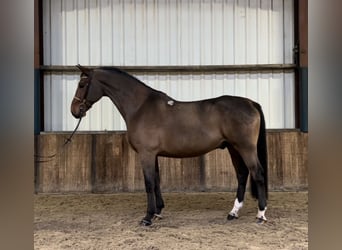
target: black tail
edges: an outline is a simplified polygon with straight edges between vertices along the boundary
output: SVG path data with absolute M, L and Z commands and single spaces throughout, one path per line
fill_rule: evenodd
M 260 117 L 260 124 L 259 135 L 257 144 L 257 148 L 259 161 L 263 169 L 265 188 L 266 199 L 268 199 L 268 165 L 267 148 L 266 131 L 266 127 L 264 115 L 261 107 L 259 104 L 255 103 L 254 105 L 257 109 L 259 111 Z M 257 191 L 257 187 L 255 181 L 250 176 L 250 180 L 251 192 L 252 196 L 257 199 L 258 197 Z

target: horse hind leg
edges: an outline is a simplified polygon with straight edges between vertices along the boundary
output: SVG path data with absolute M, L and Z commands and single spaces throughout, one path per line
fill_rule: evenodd
M 235 169 L 238 182 L 236 197 L 233 208 L 232 209 L 228 215 L 227 218 L 229 220 L 237 219 L 239 210 L 243 207 L 243 203 L 245 194 L 247 181 L 249 173 L 249 171 L 239 153 L 232 147 L 228 147 L 234 167 Z
M 248 150 L 239 150 L 239 152 L 247 167 L 251 175 L 252 181 L 256 187 L 257 191 L 258 206 L 257 221 L 260 224 L 266 222 L 267 220 L 265 216 L 265 212 L 267 208 L 266 190 L 265 185 L 266 185 L 264 176 L 264 172 L 262 167 L 258 159 L 256 147 L 252 149 Z

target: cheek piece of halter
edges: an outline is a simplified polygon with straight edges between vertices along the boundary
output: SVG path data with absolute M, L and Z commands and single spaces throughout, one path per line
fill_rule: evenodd
M 85 98 L 87 97 L 89 88 L 90 80 L 88 76 L 82 76 L 81 79 L 87 79 L 87 82 L 85 86 L 84 86 L 86 89 L 83 99 L 80 98 L 76 96 L 73 98 L 81 103 L 79 107 L 81 116 L 82 117 L 86 110 L 87 109 L 88 109 L 93 105 Z

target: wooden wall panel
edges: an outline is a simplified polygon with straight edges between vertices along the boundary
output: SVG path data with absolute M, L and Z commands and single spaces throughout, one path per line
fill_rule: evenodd
M 182 187 L 182 174 L 183 172 L 182 159 L 173 159 L 169 158 L 159 157 L 160 176 L 161 180 L 161 188 L 164 190 L 172 190 L 172 188 L 177 186 L 181 191 Z M 172 167 L 169 166 L 172 165 Z
M 267 137 L 268 144 L 269 182 L 270 187 L 281 190 L 306 188 L 308 185 L 307 158 L 307 146 L 308 136 L 306 133 L 294 132 L 284 132 L 280 133 L 274 132 L 270 132 Z
M 145 191 L 142 171 L 138 156 L 128 144 L 125 132 L 114 132 L 111 133 L 76 134 L 71 142 L 51 161 L 44 163 L 36 163 L 36 192 L 45 193 L 72 192 L 83 192 L 106 193 L 126 191 Z M 237 182 L 235 173 L 228 150 L 217 149 L 203 156 L 197 157 L 180 159 L 159 157 L 159 161 L 161 180 L 161 187 L 163 191 L 236 191 Z M 299 190 L 308 188 L 307 146 L 308 134 L 297 131 L 269 131 L 267 135 L 269 171 L 269 190 Z M 50 155 L 55 153 L 65 141 L 67 134 L 48 134 L 36 135 L 36 154 L 43 155 Z
M 37 160 L 48 161 L 44 163 L 39 163 L 35 162 L 35 167 L 36 171 L 35 178 L 35 186 L 36 192 L 58 192 L 59 181 L 58 179 L 59 167 L 55 167 L 58 164 L 57 157 L 51 160 L 45 157 L 43 158 L 36 158 Z M 40 136 L 36 136 L 35 154 L 41 156 L 49 156 L 55 154 L 57 149 L 57 134 L 50 134 L 48 135 Z
M 64 166 L 59 168 L 59 188 L 61 192 L 67 192 L 70 190 L 75 191 L 79 190 L 90 191 L 91 189 L 91 177 L 92 143 L 92 139 L 91 135 L 83 135 L 75 138 L 73 143 L 67 144 L 64 154 L 60 154 L 58 158 L 59 160 L 59 166 Z M 62 144 L 65 140 L 65 137 L 58 137 L 58 145 Z
M 227 149 L 221 150 L 223 149 L 217 149 L 205 155 L 205 189 L 210 190 L 235 190 L 237 187 L 237 183 L 235 171 L 233 166 L 231 160 L 229 153 Z
M 119 134 L 100 134 L 96 135 L 92 135 L 92 143 L 93 147 L 92 160 L 92 185 L 93 183 L 92 192 L 109 192 L 118 191 L 122 190 L 124 178 L 124 172 L 125 170 L 122 157 L 123 153 L 123 136 Z
M 62 147 L 67 137 L 65 134 L 48 134 L 43 136 L 39 136 L 36 149 L 38 150 L 37 155 L 45 156 L 49 156 L 57 153 L 56 157 L 52 158 L 51 160 L 42 158 L 42 160 L 47 160 L 47 162 L 37 163 L 36 170 L 37 168 L 36 182 L 37 192 L 71 192 L 84 191 L 88 192 L 91 191 L 91 135 L 75 136 L 72 143 L 67 144 L 66 146 Z

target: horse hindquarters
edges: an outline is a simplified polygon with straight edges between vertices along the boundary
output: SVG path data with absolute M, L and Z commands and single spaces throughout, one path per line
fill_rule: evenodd
M 266 221 L 264 214 L 267 204 L 268 193 L 267 182 L 267 148 L 266 141 L 265 120 L 260 105 L 253 103 L 253 105 L 258 112 L 255 115 L 253 119 L 255 122 L 249 122 L 250 126 L 245 128 L 243 131 L 243 136 L 235 137 L 235 142 L 233 147 L 232 145 L 230 151 L 233 163 L 236 170 L 239 184 L 237 194 L 237 199 L 236 203 L 238 206 L 231 211 L 236 210 L 242 207 L 242 203 L 245 186 L 246 171 L 243 171 L 244 167 L 248 169 L 251 175 L 250 182 L 251 180 L 251 190 L 252 196 L 258 199 L 258 203 L 259 211 L 257 217 L 263 221 Z M 238 129 L 234 134 L 239 135 Z M 256 123 L 256 119 L 260 120 Z

